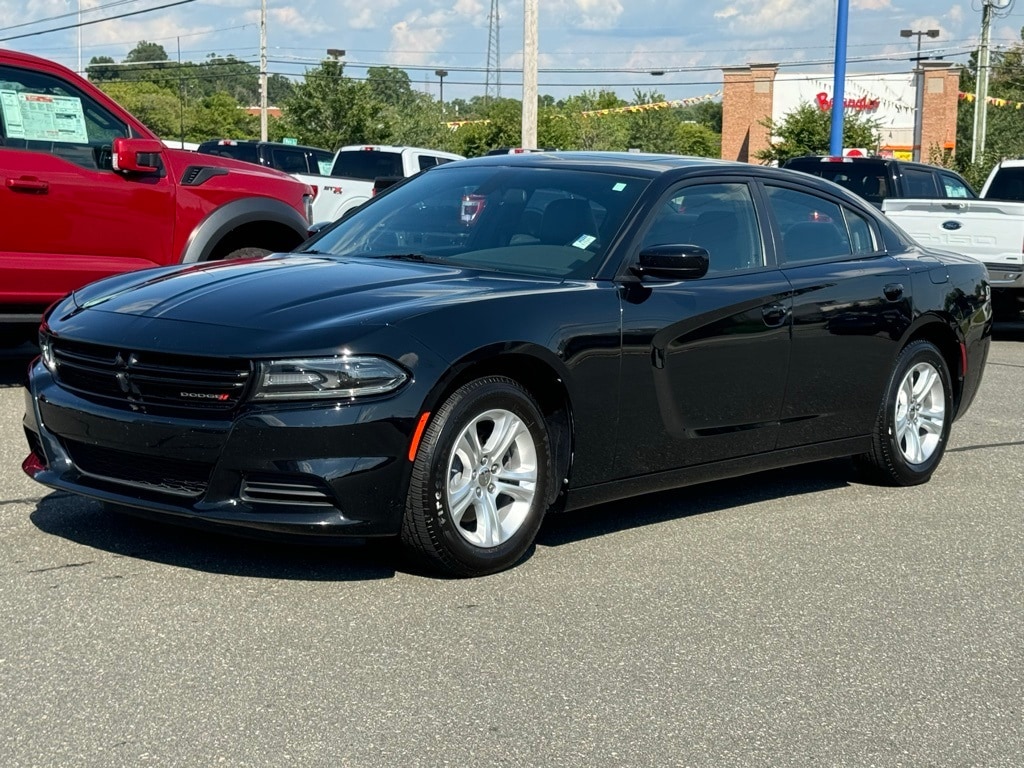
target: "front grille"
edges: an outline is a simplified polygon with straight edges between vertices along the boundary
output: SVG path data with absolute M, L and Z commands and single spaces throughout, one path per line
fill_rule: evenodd
M 80 395 L 107 405 L 142 412 L 161 412 L 179 415 L 201 415 L 226 414 L 233 410 L 243 397 L 251 377 L 251 368 L 248 361 L 159 353 L 52 339 L 51 346 L 57 379 L 61 386 Z
M 118 484 L 147 489 L 179 496 L 197 497 L 202 495 L 207 487 L 212 466 L 206 463 L 147 456 L 88 444 L 75 441 L 65 440 L 64 445 L 74 465 L 85 475 Z
M 333 504 L 326 492 L 317 485 L 286 479 L 262 479 L 250 477 L 243 481 L 240 496 L 243 501 L 260 503 L 301 505 L 308 506 L 332 506 Z

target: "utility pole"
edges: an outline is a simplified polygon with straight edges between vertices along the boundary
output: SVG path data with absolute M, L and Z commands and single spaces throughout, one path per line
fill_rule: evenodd
M 268 141 L 268 90 L 267 67 L 267 32 L 266 28 L 267 0 L 261 0 L 260 34 L 260 141 Z
M 537 129 L 538 87 L 537 78 L 538 60 L 538 0 L 524 0 L 523 82 L 521 139 L 523 147 L 534 148 L 538 146 Z
M 987 0 L 983 0 L 982 11 L 982 27 L 977 70 L 971 159 L 972 163 L 978 162 L 983 156 L 985 149 L 985 139 L 987 127 L 987 106 L 990 59 L 989 43 L 992 14 L 992 4 Z

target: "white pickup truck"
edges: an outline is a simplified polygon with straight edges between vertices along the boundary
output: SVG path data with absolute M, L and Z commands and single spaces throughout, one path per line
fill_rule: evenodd
M 1024 305 L 1024 160 L 1004 160 L 991 171 L 978 199 L 956 199 L 932 200 L 890 198 L 883 201 L 882 211 L 921 244 L 965 254 L 986 264 L 993 293 L 993 310 L 997 319 L 1017 320 Z
M 373 196 L 375 181 L 379 179 L 393 180 L 411 176 L 433 166 L 464 158 L 460 155 L 423 148 L 382 145 L 350 145 L 341 147 L 336 153 L 330 171 L 330 179 L 324 179 L 313 204 L 313 222 L 335 221 Z

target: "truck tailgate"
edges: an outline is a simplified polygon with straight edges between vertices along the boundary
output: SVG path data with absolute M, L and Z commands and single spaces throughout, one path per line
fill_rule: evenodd
M 1024 247 L 1024 204 L 983 199 L 959 200 L 886 199 L 883 203 L 883 212 L 922 245 L 963 253 L 988 264 L 1023 264 L 1022 251 Z

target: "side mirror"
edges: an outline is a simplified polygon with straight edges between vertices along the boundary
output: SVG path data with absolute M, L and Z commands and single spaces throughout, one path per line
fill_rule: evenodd
M 309 225 L 307 229 L 307 238 L 311 238 L 318 234 L 333 223 L 333 221 L 318 221 Z
M 162 164 L 160 158 L 165 147 L 160 140 L 131 138 L 114 138 L 112 148 L 112 162 L 114 170 L 125 173 L 136 173 L 149 174 L 158 173 L 161 169 Z
M 640 278 L 653 277 L 674 280 L 696 279 L 707 275 L 711 259 L 707 250 L 699 246 L 686 244 L 651 245 L 640 252 L 637 263 L 631 267 L 631 271 Z

